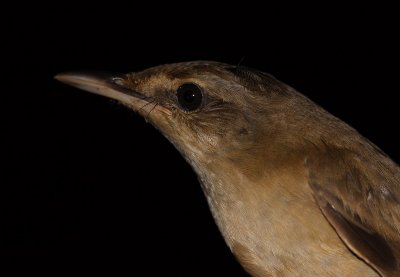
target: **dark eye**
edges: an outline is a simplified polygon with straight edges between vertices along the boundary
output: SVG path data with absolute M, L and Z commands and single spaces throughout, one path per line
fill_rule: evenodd
M 197 109 L 201 106 L 203 98 L 203 95 L 201 89 L 196 85 L 192 83 L 188 83 L 180 86 L 177 90 L 177 96 L 179 104 L 184 111 L 193 111 Z

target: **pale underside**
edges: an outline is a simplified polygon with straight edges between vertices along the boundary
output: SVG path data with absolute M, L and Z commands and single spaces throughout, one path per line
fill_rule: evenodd
M 350 252 L 323 215 L 315 202 L 309 187 L 304 164 L 300 163 L 294 167 L 281 169 L 265 170 L 262 181 L 253 182 L 239 172 L 233 172 L 227 168 L 220 167 L 218 174 L 209 173 L 205 176 L 200 174 L 204 190 L 214 217 L 230 248 L 246 270 L 254 276 L 379 276 L 375 271 Z M 228 173 L 221 176 L 221 172 Z

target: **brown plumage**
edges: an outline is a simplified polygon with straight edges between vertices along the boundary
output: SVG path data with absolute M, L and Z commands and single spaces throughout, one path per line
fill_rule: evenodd
M 400 276 L 400 168 L 374 145 L 345 123 L 333 116 L 293 89 L 265 73 L 250 69 L 220 63 L 199 61 L 158 66 L 140 72 L 117 76 L 101 77 L 93 75 L 69 73 L 57 75 L 57 79 L 77 87 L 118 100 L 145 117 L 171 141 L 197 173 L 215 219 L 228 245 L 244 268 L 254 276 L 378 276 Z

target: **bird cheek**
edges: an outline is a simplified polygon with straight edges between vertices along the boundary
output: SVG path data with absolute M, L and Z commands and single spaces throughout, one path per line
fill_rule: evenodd
M 214 148 L 218 147 L 220 140 L 218 137 L 218 136 L 210 134 L 201 134 L 199 137 L 199 138 L 204 146 L 205 145 L 208 148 Z
M 245 136 L 249 134 L 249 131 L 244 127 L 243 127 L 239 129 L 238 134 L 240 136 Z

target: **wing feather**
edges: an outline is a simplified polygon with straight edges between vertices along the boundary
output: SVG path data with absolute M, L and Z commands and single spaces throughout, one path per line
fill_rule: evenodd
M 306 164 L 309 174 L 309 184 L 314 194 L 315 199 L 321 210 L 339 236 L 349 249 L 384 276 L 400 276 L 400 170 L 397 165 L 375 147 L 371 145 L 362 155 L 347 149 L 339 149 L 325 145 L 324 151 L 308 159 Z

